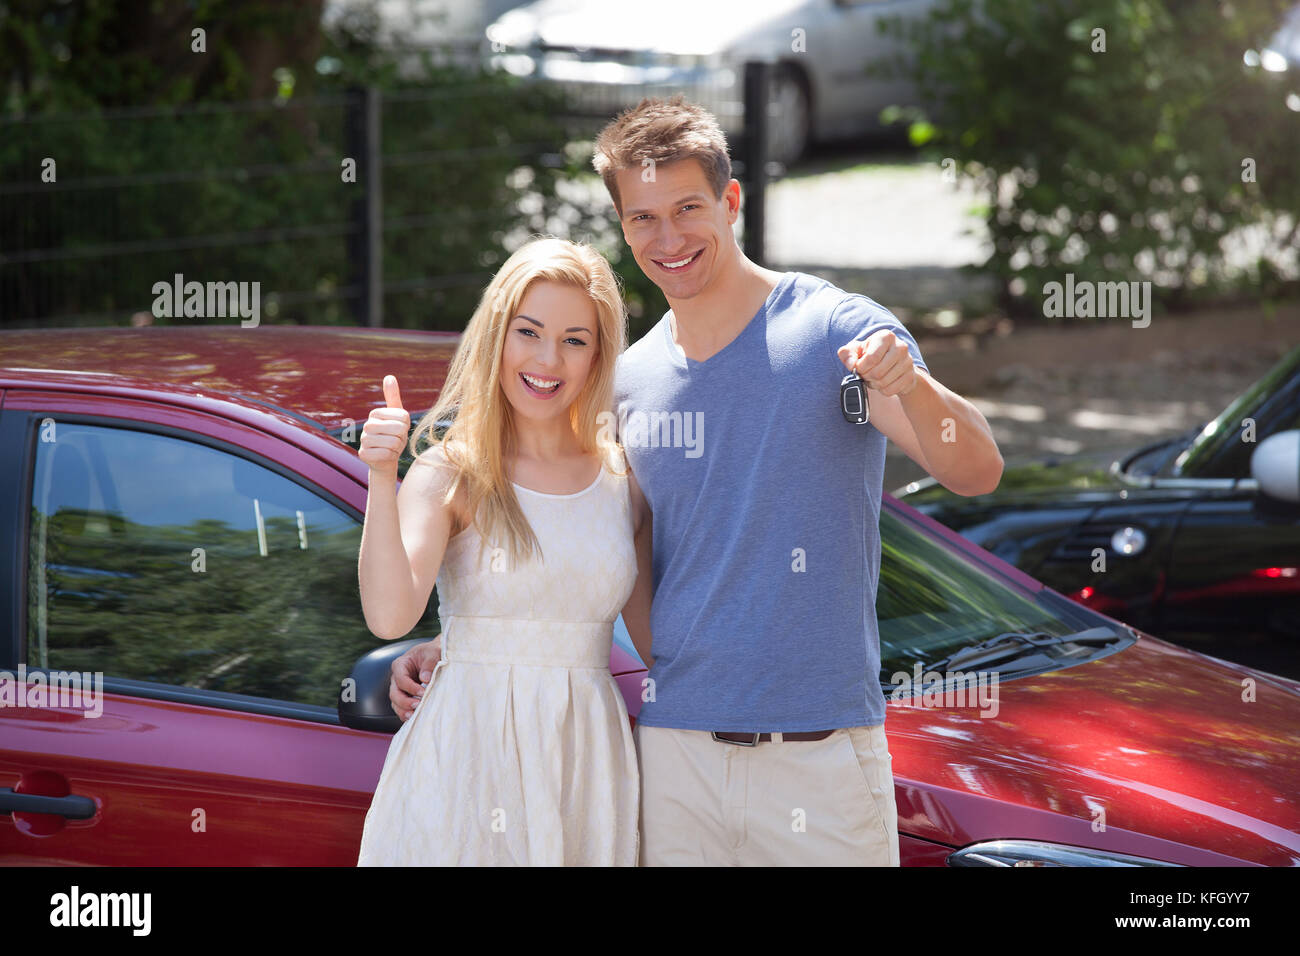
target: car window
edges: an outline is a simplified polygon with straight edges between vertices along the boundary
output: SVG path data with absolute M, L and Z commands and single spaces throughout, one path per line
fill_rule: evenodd
M 929 532 L 884 507 L 880 516 L 881 558 L 876 605 L 882 664 L 881 682 L 887 684 L 896 672 L 911 672 L 915 664 L 936 661 L 965 646 L 1011 631 L 1043 631 L 1056 637 L 1109 623 L 1102 618 L 1046 590 L 1031 595 L 959 553 Z
M 1275 432 L 1297 427 L 1300 416 L 1300 346 L 1290 352 L 1257 382 L 1239 396 L 1216 418 L 1205 426 L 1197 437 L 1168 466 L 1169 473 L 1178 477 L 1215 478 L 1249 478 L 1249 459 L 1257 443 Z M 1255 443 L 1242 441 L 1243 423 L 1248 418 L 1255 422 Z
M 29 552 L 27 663 L 31 666 L 102 673 L 105 678 L 125 678 L 334 708 L 341 683 L 357 657 L 380 646 L 363 623 L 356 572 L 361 526 L 353 517 L 287 477 L 228 451 L 163 434 L 57 421 L 38 435 Z M 435 599 L 416 633 L 436 633 Z
M 1300 429 L 1300 381 L 1296 381 L 1284 392 L 1279 394 L 1261 414 L 1256 426 L 1255 441 L 1238 440 L 1225 444 L 1213 467 L 1203 470 L 1206 477 L 1250 478 L 1251 474 L 1250 462 L 1255 450 L 1263 439 L 1283 431 Z

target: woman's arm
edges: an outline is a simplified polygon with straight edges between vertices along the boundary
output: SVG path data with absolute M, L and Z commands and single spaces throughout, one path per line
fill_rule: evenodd
M 623 619 L 633 643 L 647 668 L 654 666 L 651 654 L 652 640 L 650 628 L 650 614 L 653 595 L 652 536 L 652 513 L 633 473 L 629 470 L 629 487 L 631 496 L 634 526 L 634 539 L 637 558 L 637 577 L 632 591 L 622 613 Z
M 370 467 L 368 496 L 359 559 L 359 584 L 364 617 L 371 633 L 384 640 L 400 639 L 414 627 L 426 609 L 451 534 L 453 508 L 441 503 L 453 470 L 437 447 L 413 462 L 398 491 L 396 484 L 397 460 L 409 434 L 409 418 L 401 406 L 395 378 L 385 378 L 386 408 L 374 409 L 363 430 L 360 456 Z

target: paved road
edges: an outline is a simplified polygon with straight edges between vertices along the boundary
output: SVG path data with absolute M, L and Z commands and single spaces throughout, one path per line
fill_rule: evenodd
M 979 211 L 984 201 L 967 180 L 944 182 L 940 167 L 905 158 L 869 163 L 864 155 L 858 163 L 814 163 L 769 187 L 766 243 L 769 260 L 776 263 L 815 263 L 825 266 L 857 268 L 957 267 L 982 261 L 992 249 Z

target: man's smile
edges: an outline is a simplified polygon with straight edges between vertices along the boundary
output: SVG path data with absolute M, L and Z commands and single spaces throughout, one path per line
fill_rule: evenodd
M 651 259 L 666 272 L 680 272 L 689 269 L 698 259 L 702 254 L 703 248 L 691 254 L 673 259 Z

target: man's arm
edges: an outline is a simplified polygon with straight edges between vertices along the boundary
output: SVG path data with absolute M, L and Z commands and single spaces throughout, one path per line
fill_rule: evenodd
M 634 540 L 637 559 L 637 577 L 632 591 L 622 612 L 623 620 L 633 644 L 646 667 L 652 668 L 650 618 L 653 593 L 653 576 L 652 557 L 653 549 L 652 516 L 648 504 L 633 475 L 629 470 L 629 482 L 634 514 Z
M 986 419 L 974 405 L 931 377 L 927 371 L 917 368 L 905 343 L 886 328 L 853 342 L 839 349 L 841 360 L 868 383 L 869 421 L 950 491 L 967 497 L 995 491 L 1002 475 L 1003 461 Z

